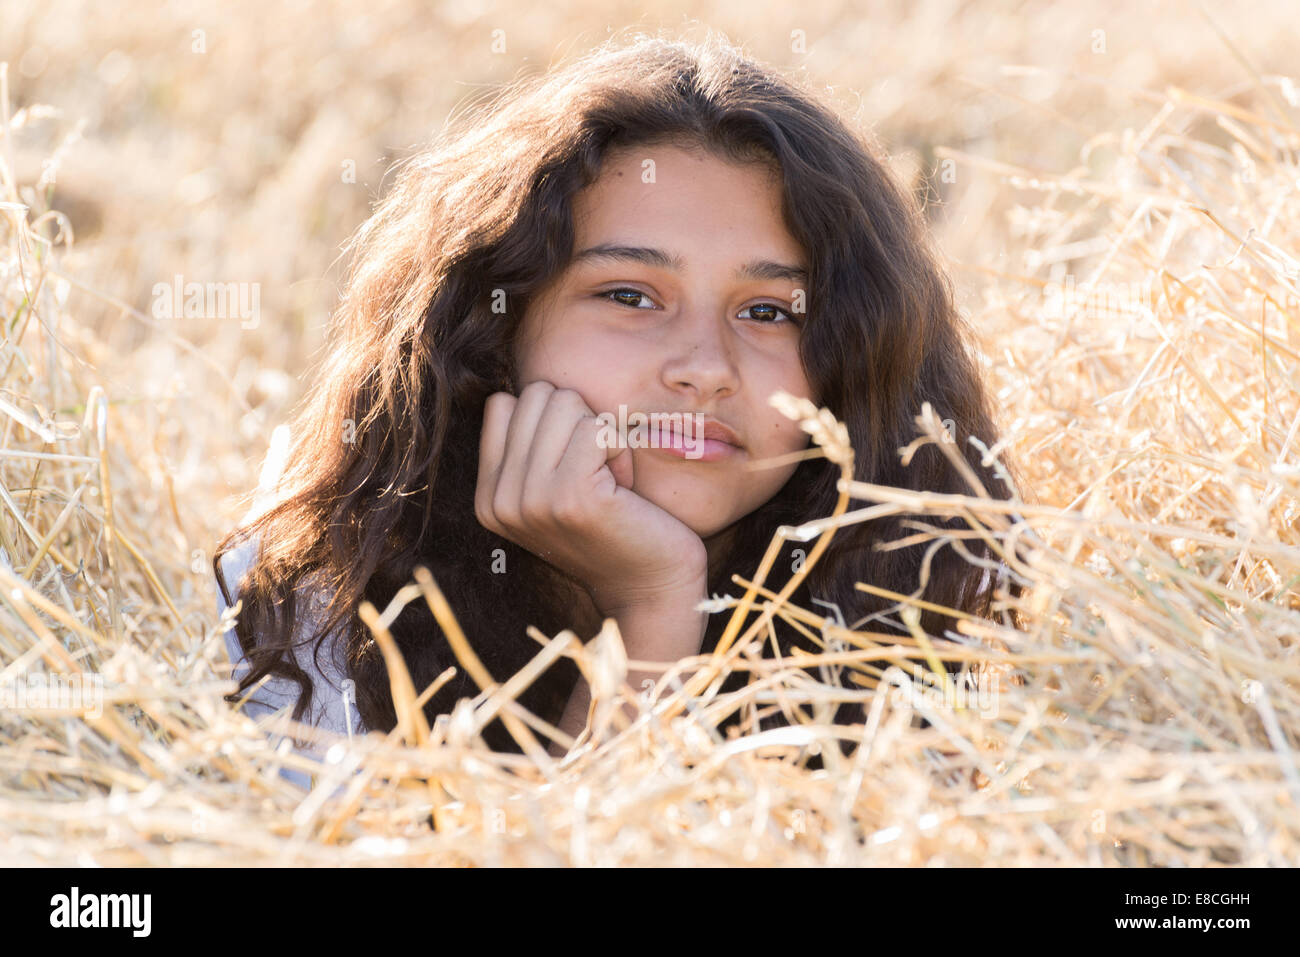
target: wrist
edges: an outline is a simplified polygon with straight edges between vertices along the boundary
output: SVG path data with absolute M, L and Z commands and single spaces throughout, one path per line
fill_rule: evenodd
M 630 658 L 651 661 L 675 660 L 698 653 L 707 627 L 708 615 L 694 607 L 705 597 L 705 583 L 702 577 L 699 582 L 663 591 L 653 598 L 632 599 L 601 612 L 603 616 L 615 620 Z
M 671 579 L 655 582 L 625 582 L 611 586 L 588 588 L 597 610 L 606 617 L 616 617 L 621 614 L 661 611 L 684 608 L 693 609 L 695 604 L 707 596 L 707 573 L 705 569 L 683 570 Z

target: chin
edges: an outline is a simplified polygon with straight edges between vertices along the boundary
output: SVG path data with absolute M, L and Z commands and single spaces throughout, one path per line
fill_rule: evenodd
M 659 507 L 696 533 L 702 539 L 706 539 L 723 530 L 735 521 L 728 507 L 711 509 L 694 497 L 691 490 L 679 488 L 667 491 L 661 486 L 644 489 L 634 485 L 632 490 L 653 504 Z M 691 500 L 691 506 L 683 506 L 683 500 Z

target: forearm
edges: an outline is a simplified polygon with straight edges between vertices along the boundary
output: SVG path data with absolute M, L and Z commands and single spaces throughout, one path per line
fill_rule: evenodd
M 658 681 L 665 669 L 682 658 L 698 654 L 707 624 L 707 613 L 694 611 L 694 606 L 706 596 L 702 583 L 649 602 L 631 604 L 605 613 L 617 622 L 629 660 L 663 664 L 666 668 L 646 669 L 628 669 L 627 682 L 634 690 L 640 690 L 645 680 Z M 590 702 L 590 687 L 580 674 L 559 724 L 560 729 L 575 739 L 586 726 Z M 564 748 L 554 741 L 548 750 L 554 756 L 562 756 Z M 626 704 L 623 712 L 632 718 L 636 713 L 635 705 Z

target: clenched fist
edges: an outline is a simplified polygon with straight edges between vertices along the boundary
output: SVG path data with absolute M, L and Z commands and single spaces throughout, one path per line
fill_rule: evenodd
M 474 511 L 484 527 L 518 544 L 585 584 L 599 610 L 606 615 L 654 601 L 660 594 L 697 588 L 702 594 L 707 575 L 707 553 L 700 536 L 676 518 L 631 490 L 634 476 L 631 452 L 625 448 L 603 448 L 598 440 L 603 425 L 578 393 L 538 380 L 525 386 L 518 397 L 505 392 L 492 393 L 485 403 Z

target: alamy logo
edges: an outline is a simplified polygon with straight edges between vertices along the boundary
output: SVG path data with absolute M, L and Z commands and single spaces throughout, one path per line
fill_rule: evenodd
M 0 711 L 14 710 L 79 712 L 90 718 L 99 718 L 103 712 L 104 693 L 102 675 L 96 673 L 48 674 L 32 672 L 14 681 L 0 680 Z
M 260 320 L 260 284 L 255 282 L 186 282 L 183 276 L 177 274 L 172 283 L 160 282 L 153 285 L 152 317 L 159 319 L 197 318 L 220 319 L 238 318 L 242 329 L 256 329 Z
M 141 894 L 94 894 L 80 895 L 78 887 L 72 886 L 70 894 L 56 894 L 51 899 L 50 925 L 56 928 L 79 928 L 124 927 L 131 928 L 135 937 L 149 937 L 151 926 L 151 895 L 147 893 Z
M 602 412 L 596 417 L 601 427 L 597 437 L 597 445 L 602 448 L 648 448 L 681 447 L 687 458 L 701 458 L 704 453 L 704 416 L 700 413 L 628 412 L 626 405 L 620 404 L 617 418 L 612 412 Z

